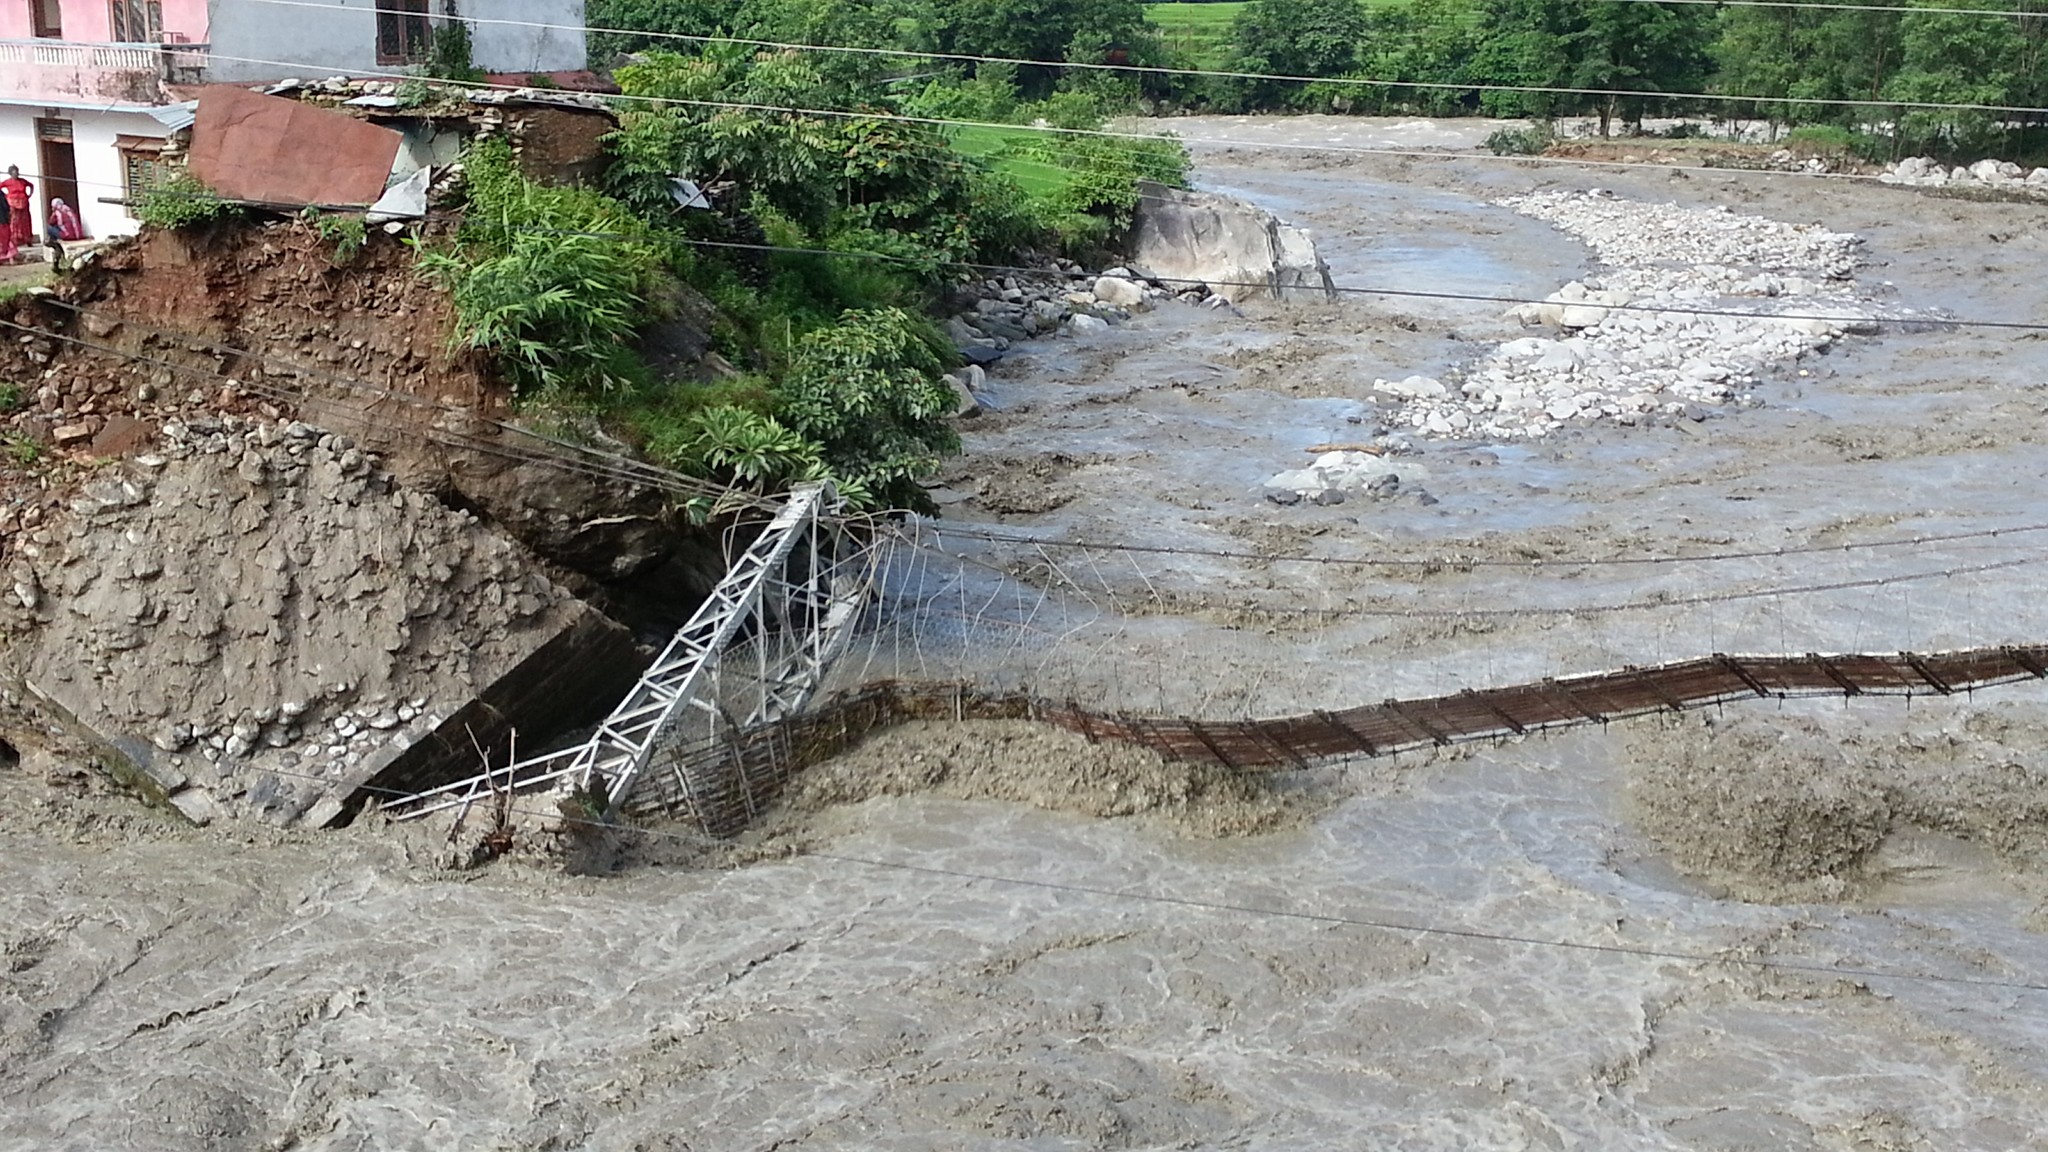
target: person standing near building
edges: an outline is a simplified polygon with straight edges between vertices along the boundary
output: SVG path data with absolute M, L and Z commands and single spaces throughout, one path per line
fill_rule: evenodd
M 0 195 L 0 265 L 11 265 L 17 263 L 19 256 L 17 246 L 14 240 L 11 221 L 12 213 L 4 195 Z
M 7 178 L 0 181 L 0 198 L 4 198 L 10 218 L 11 240 L 10 247 L 17 248 L 34 246 L 35 234 L 32 224 L 30 204 L 34 187 L 32 183 L 22 178 L 18 166 L 10 165 L 7 169 Z

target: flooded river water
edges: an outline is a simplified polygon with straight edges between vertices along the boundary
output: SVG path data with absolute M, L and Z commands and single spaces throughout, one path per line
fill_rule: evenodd
M 1760 704 L 1216 786 L 1140 755 L 1013 723 L 926 724 L 890 732 L 803 783 L 728 868 L 656 828 L 603 877 L 517 859 L 477 872 L 444 871 L 436 832 L 364 826 L 324 835 L 177 829 L 112 797 L 52 791 L 29 764 L 0 777 L 0 1148 L 1290 1148 L 2003 1149 L 2048 1147 L 2048 691 L 2025 687 L 1942 701 Z M 1513 446 L 1418 440 L 1429 498 L 1278 508 L 1258 496 L 1263 479 L 1376 425 L 1373 379 L 1447 371 L 1522 333 L 1495 305 L 1368 297 L 1243 314 L 1168 307 L 1108 333 L 1035 345 L 996 367 L 993 402 L 941 489 L 948 549 L 900 562 L 898 611 L 930 628 L 864 643 L 840 675 L 969 675 L 1121 710 L 1265 716 L 1726 651 L 1921 649 L 2048 638 L 2029 560 L 2048 532 L 1835 552 L 1807 548 L 2027 526 L 2044 516 L 2044 342 L 2008 330 L 1888 328 L 1760 379 L 1761 406 L 1633 428 L 1596 424 Z M 1864 278 L 1916 306 L 1993 320 L 2048 316 L 2038 265 L 2048 234 L 2039 207 L 1932 199 L 1907 190 L 1756 174 L 1695 176 L 1206 148 L 1197 181 L 1265 202 L 1318 232 L 1338 283 L 1539 297 L 1590 268 L 1584 246 L 1491 200 L 1554 185 L 1729 208 L 1865 234 Z M 973 533 L 1200 549 L 1211 556 L 1091 550 L 980 540 Z M 1726 561 L 1574 565 L 1571 559 L 1787 551 Z M 1499 561 L 1404 568 L 1240 557 Z

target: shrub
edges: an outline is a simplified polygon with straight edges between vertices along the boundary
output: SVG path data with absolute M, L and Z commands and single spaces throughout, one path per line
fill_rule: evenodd
M 1484 144 L 1494 155 L 1542 155 L 1556 140 L 1551 124 L 1546 121 L 1540 121 L 1527 128 L 1501 128 L 1489 135 Z
M 930 502 L 915 481 L 931 472 L 940 456 L 958 451 L 958 436 L 948 423 L 956 395 L 941 377 L 953 352 L 948 342 L 929 322 L 898 308 L 846 312 L 835 325 L 814 331 L 799 340 L 788 372 L 781 382 L 778 416 L 789 428 L 819 444 L 823 462 L 846 487 L 845 494 L 899 508 L 930 510 Z
M 450 250 L 421 253 L 418 269 L 447 289 L 459 315 L 454 345 L 498 353 L 520 391 L 608 392 L 640 384 L 644 373 L 630 347 L 638 327 L 649 317 L 651 292 L 671 255 L 622 204 L 589 190 L 535 185 L 521 176 L 504 141 L 486 141 L 473 146 L 464 158 L 470 211 L 457 243 Z
M 1173 136 L 1132 137 L 1101 135 L 1103 121 L 1098 104 L 1080 92 L 1062 92 L 1024 111 L 1057 131 L 1043 131 L 1005 147 L 1004 155 L 1052 167 L 1064 173 L 1063 183 L 1046 197 L 1046 206 L 1069 247 L 1088 246 L 1127 228 L 1139 201 L 1138 182 L 1148 180 L 1172 186 L 1185 186 L 1190 160 L 1184 146 Z M 1104 222 L 1101 228 L 1074 217 L 1094 217 Z
M 311 222 L 322 239 L 335 247 L 330 261 L 337 267 L 349 264 L 367 243 L 367 226 L 363 215 L 322 213 L 309 207 L 303 217 Z
M 470 31 L 466 22 L 458 18 L 449 18 L 434 30 L 431 40 L 430 57 L 426 70 L 432 78 L 462 82 L 482 81 L 484 73 L 474 66 Z
M 1832 125 L 1808 125 L 1792 129 L 1783 137 L 1782 145 L 1798 155 L 1820 157 L 1839 162 L 1880 159 L 1888 155 L 1893 146 L 1887 138 Z
M 241 205 L 220 197 L 187 172 L 181 172 L 174 177 L 144 192 L 133 207 L 136 218 L 146 225 L 164 229 L 188 228 L 218 220 L 235 218 L 242 214 Z
M 510 235 L 505 249 L 472 262 L 464 251 L 422 253 L 418 267 L 448 290 L 459 316 L 455 345 L 494 352 L 503 359 L 517 390 L 560 389 L 575 391 L 607 390 L 636 383 L 629 347 L 640 315 L 640 273 L 613 242 L 594 236 L 558 236 L 523 232 Z

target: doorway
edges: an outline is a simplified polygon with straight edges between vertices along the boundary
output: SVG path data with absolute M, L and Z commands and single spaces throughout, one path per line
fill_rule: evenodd
M 83 218 L 84 213 L 79 197 L 76 159 L 73 141 L 72 122 L 68 120 L 38 118 L 35 123 L 39 152 L 41 183 L 42 226 L 46 228 L 50 215 L 50 205 L 54 199 L 63 198 Z M 37 241 L 43 234 L 38 229 Z

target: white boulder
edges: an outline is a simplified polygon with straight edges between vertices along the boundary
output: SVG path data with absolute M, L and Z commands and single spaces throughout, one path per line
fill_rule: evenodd
M 1134 308 L 1143 305 L 1145 298 L 1144 286 L 1132 280 L 1106 275 L 1096 279 L 1091 287 L 1094 299 L 1103 304 L 1119 307 Z

